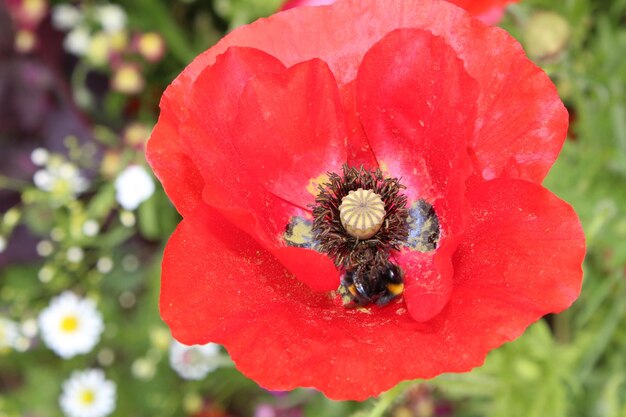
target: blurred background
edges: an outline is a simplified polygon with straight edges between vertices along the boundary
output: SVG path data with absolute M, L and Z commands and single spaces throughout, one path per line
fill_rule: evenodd
M 499 24 L 521 42 L 530 57 L 550 74 L 569 110 L 571 121 L 569 138 L 545 185 L 574 206 L 586 231 L 588 249 L 583 294 L 571 309 L 557 316 L 550 316 L 531 326 L 520 339 L 490 353 L 484 366 L 470 373 L 404 383 L 377 399 L 366 402 L 333 402 L 311 389 L 285 393 L 265 391 L 236 371 L 225 352 L 217 345 L 187 347 L 174 343 L 158 314 L 159 269 L 164 243 L 180 219 L 145 163 L 143 148 L 158 115 L 158 102 L 163 89 L 193 58 L 233 28 L 280 9 L 281 0 L 166 0 L 86 1 L 0 0 L 0 326 L 0 416 L 69 417 L 132 416 L 256 417 L 353 416 L 433 417 L 437 416 L 542 417 L 626 417 L 626 53 L 626 0 L 526 0 L 508 7 Z

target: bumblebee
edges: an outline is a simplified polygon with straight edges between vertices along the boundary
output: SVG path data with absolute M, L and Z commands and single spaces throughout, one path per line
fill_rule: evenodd
M 338 290 L 343 302 L 344 306 L 349 308 L 365 306 L 372 303 L 382 306 L 387 304 L 402 293 L 404 289 L 404 283 L 402 271 L 398 266 L 392 263 L 387 263 L 386 265 L 370 269 L 361 267 L 354 270 L 346 270 L 341 277 L 341 282 Z

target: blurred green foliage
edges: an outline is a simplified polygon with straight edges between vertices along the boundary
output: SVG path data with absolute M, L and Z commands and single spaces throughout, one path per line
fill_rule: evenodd
M 377 400 L 363 403 L 333 402 L 313 391 L 299 390 L 282 397 L 265 392 L 227 365 L 201 381 L 183 381 L 168 365 L 169 332 L 158 316 L 159 267 L 163 244 L 178 223 L 178 216 L 162 191 L 158 191 L 133 213 L 119 207 L 111 180 L 128 163 L 143 163 L 142 151 L 124 144 L 119 133 L 128 121 L 122 116 L 134 100 L 133 120 L 154 124 L 159 91 L 198 53 L 216 42 L 227 30 L 273 12 L 280 5 L 278 0 L 230 0 L 200 1 L 128 0 L 120 2 L 129 14 L 129 28 L 159 31 L 169 48 L 165 60 L 146 69 L 147 88 L 134 98 L 110 91 L 102 98 L 104 111 L 100 111 L 95 97 L 77 101 L 96 124 L 93 129 L 101 150 L 116 152 L 113 173 L 106 174 L 94 150 L 70 140 L 67 144 L 69 161 L 82 169 L 97 172 L 89 192 L 79 200 L 62 193 L 57 195 L 9 178 L 0 178 L 0 187 L 20 189 L 22 202 L 0 218 L 0 236 L 9 236 L 23 223 L 49 250 L 35 262 L 9 265 L 0 271 L 0 313 L 27 328 L 53 296 L 67 288 L 96 299 L 107 328 L 94 352 L 63 361 L 33 338 L 23 351 L 0 350 L 0 416 L 61 416 L 57 403 L 62 383 L 75 368 L 102 367 L 119 388 L 115 416 L 252 416 L 256 405 L 266 402 L 280 408 L 301 408 L 306 416 L 434 416 L 438 404 L 448 404 L 458 417 L 626 417 L 626 209 L 626 0 L 527 0 L 510 7 L 502 26 L 523 43 L 534 60 L 552 76 L 572 117 L 570 136 L 545 185 L 576 208 L 586 232 L 588 248 L 583 293 L 572 309 L 532 325 L 522 337 L 489 354 L 484 366 L 466 374 L 444 375 L 428 382 L 428 389 L 419 381 L 402 384 Z M 93 67 L 79 60 L 72 78 L 72 92 L 90 95 L 84 80 Z M 96 220 L 100 232 L 88 237 L 82 229 L 86 220 Z M 77 247 L 85 254 L 80 262 L 68 261 L 67 250 Z M 111 269 L 97 267 L 103 258 L 110 259 Z

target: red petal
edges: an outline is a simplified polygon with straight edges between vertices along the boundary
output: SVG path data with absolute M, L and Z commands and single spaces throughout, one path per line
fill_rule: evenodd
M 183 122 L 179 127 L 179 138 L 190 157 L 194 160 L 204 180 L 203 200 L 219 210 L 237 225 L 269 245 L 276 245 L 280 240 L 291 217 L 299 214 L 299 210 L 290 204 L 273 196 L 257 183 L 242 167 L 241 160 L 232 143 L 232 133 L 237 112 L 239 99 L 248 80 L 259 73 L 284 70 L 284 66 L 274 58 L 262 52 L 247 48 L 231 48 L 199 76 L 186 95 L 180 97 L 179 112 L 184 115 L 179 117 Z
M 205 183 L 203 194 L 204 201 L 219 210 L 224 216 L 250 234 L 268 250 L 280 258 L 291 272 L 313 289 L 326 291 L 337 288 L 339 281 L 338 273 L 328 257 L 304 249 L 284 248 L 283 236 L 286 226 L 294 215 L 304 215 L 301 210 L 269 193 L 244 167 L 244 159 L 233 144 L 237 129 L 236 118 L 244 88 L 250 79 L 260 74 L 286 72 L 285 68 L 274 58 L 260 51 L 246 48 L 231 48 L 197 78 L 189 96 L 184 97 L 187 103 L 184 109 L 186 122 L 180 126 L 180 139 L 188 149 L 202 173 Z M 303 265 L 302 259 L 312 260 L 310 267 Z M 301 186 L 302 192 L 306 194 L 306 184 Z M 257 153 L 255 161 L 260 162 Z
M 182 139 L 203 175 L 206 185 L 205 195 L 206 201 L 225 210 L 245 206 L 246 195 L 268 194 L 259 187 L 254 187 L 255 181 L 241 169 L 241 159 L 232 143 L 232 138 L 241 95 L 247 82 L 256 75 L 267 72 L 284 71 L 284 66 L 273 57 L 257 50 L 246 48 L 232 48 L 220 56 L 214 65 L 204 70 L 187 93 L 188 97 L 181 97 L 186 103 L 189 115 L 183 129 Z
M 490 25 L 497 25 L 501 21 L 505 14 L 505 7 L 494 7 L 496 8 L 489 9 L 485 11 L 475 15 L 475 17 L 485 24 Z
M 274 256 L 292 273 L 297 277 L 299 281 L 305 284 L 314 291 L 321 292 L 327 292 L 336 290 L 339 286 L 340 280 L 339 273 L 334 264 L 327 255 L 308 249 L 293 247 L 275 247 L 269 249 Z
M 473 15 L 477 15 L 485 12 L 491 9 L 500 7 L 504 7 L 509 4 L 518 2 L 520 0 L 446 0 L 458 6 L 463 8 Z
M 439 314 L 449 301 L 453 288 L 453 278 L 454 270 L 451 259 L 456 243 L 449 240 L 441 242 L 436 251 L 426 253 L 410 250 L 405 250 L 395 256 L 396 263 L 401 267 L 405 276 L 405 287 L 403 296 L 411 317 L 418 322 L 426 322 Z
M 520 0 L 447 0 L 450 2 L 458 6 L 463 8 L 472 14 L 475 15 L 483 13 L 491 9 L 499 7 L 503 7 L 510 3 L 514 3 Z M 332 4 L 336 0 L 290 0 L 285 3 L 280 10 L 287 10 L 295 7 L 306 6 L 315 6 Z
M 239 157 L 252 178 L 274 194 L 304 209 L 314 203 L 314 195 L 307 188 L 311 181 L 330 171 L 339 172 L 346 159 L 346 142 L 345 115 L 340 102 L 336 81 L 325 63 L 319 60 L 311 60 L 294 66 L 285 71 L 273 74 L 261 74 L 249 81 L 239 101 L 239 115 L 235 124 L 233 139 Z
M 251 309 L 263 308 L 266 304 L 260 301 L 266 298 L 271 301 L 277 298 L 271 285 L 303 287 L 287 273 L 283 266 L 249 237 L 206 205 L 201 205 L 183 220 L 169 240 L 164 253 L 161 286 L 161 316 L 171 328 L 175 338 L 186 344 L 203 343 L 223 336 L 224 322 L 246 320 Z
M 357 106 L 366 135 L 379 163 L 385 167 L 392 176 L 401 178 L 407 189 L 405 193 L 411 202 L 423 198 L 431 202 L 438 198 L 447 198 L 446 192 L 452 180 L 463 182 L 470 172 L 463 169 L 468 161 L 466 148 L 472 134 L 475 115 L 475 103 L 478 93 L 477 84 L 465 71 L 455 52 L 445 43 L 444 39 L 418 29 L 398 29 L 387 35 L 367 52 L 357 75 Z
M 185 216 L 193 211 L 202 200 L 202 190 L 204 186 L 200 172 L 188 156 L 179 140 L 179 133 L 177 129 L 179 123 L 171 112 L 171 101 L 164 96 L 161 105 L 161 114 L 148 142 L 146 150 L 146 157 L 152 168 L 162 184 L 167 194 L 181 215 Z
M 380 168 L 365 133 L 358 113 L 356 91 L 356 79 L 354 81 L 343 86 L 340 92 L 342 98 L 342 102 L 346 111 L 346 119 L 348 134 L 348 151 L 347 162 L 349 166 L 358 167 L 362 166 L 366 169 L 373 170 Z
M 478 101 L 478 120 L 472 144 L 475 171 L 487 179 L 503 176 L 517 177 L 539 182 L 543 179 L 556 158 L 565 139 L 567 128 L 567 113 L 559 98 L 554 86 L 544 72 L 527 59 L 521 46 L 502 29 L 486 26 L 470 18 L 461 10 L 449 4 L 424 0 L 404 1 L 364 2 L 360 0 L 347 0 L 328 6 L 293 9 L 237 29 L 196 59 L 185 71 L 186 76 L 192 77 L 214 61 L 216 56 L 232 45 L 248 46 L 260 49 L 278 58 L 287 66 L 318 57 L 328 63 L 340 86 L 354 79 L 362 57 L 371 46 L 392 30 L 404 27 L 421 28 L 443 37 L 463 61 L 468 74 L 477 80 L 481 89 Z
M 238 164 L 230 139 L 230 130 L 237 111 L 237 100 L 248 80 L 258 73 L 284 69 L 281 63 L 274 58 L 260 51 L 242 48 L 231 48 L 227 53 L 223 54 L 215 65 L 206 69 L 201 77 L 190 76 L 186 70 L 168 87 L 161 102 L 161 114 L 147 147 L 147 158 L 179 211 L 184 215 L 193 210 L 202 197 L 202 189 L 215 205 L 226 208 L 236 208 L 237 192 L 248 179 L 233 175 L 223 175 L 233 170 Z
M 308 6 L 316 6 L 332 4 L 336 0 L 290 0 L 283 5 L 280 10 L 287 10 L 295 7 Z
M 462 230 L 462 217 L 465 179 L 471 173 L 469 158 L 466 149 L 472 135 L 478 89 L 476 83 L 465 71 L 455 52 L 441 38 L 418 29 L 399 29 L 387 35 L 367 52 L 357 75 L 357 96 L 359 112 L 369 142 L 380 164 L 389 171 L 389 175 L 402 178 L 409 202 L 425 199 L 435 206 L 443 231 L 436 254 L 424 254 L 407 249 L 396 257 L 404 272 L 406 284 L 405 299 L 411 316 L 419 322 L 429 320 L 441 311 L 448 301 L 452 290 L 452 269 L 450 257 L 455 248 Z
M 466 230 L 463 242 L 459 247 L 453 260 L 455 269 L 455 285 L 450 314 L 469 316 L 474 328 L 487 332 L 488 338 L 484 341 L 493 347 L 519 336 L 529 324 L 546 314 L 559 312 L 570 306 L 580 292 L 582 277 L 581 264 L 585 254 L 584 235 L 578 218 L 570 206 L 539 185 L 519 180 L 500 179 L 481 184 L 467 193 L 472 207 L 472 220 Z

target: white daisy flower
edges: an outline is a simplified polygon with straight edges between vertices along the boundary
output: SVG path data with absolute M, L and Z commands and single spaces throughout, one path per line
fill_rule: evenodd
M 113 260 L 110 257 L 106 256 L 99 259 L 98 260 L 96 266 L 97 269 L 100 273 L 105 274 L 111 272 L 114 266 Z
M 219 357 L 219 345 L 212 343 L 201 345 L 188 346 L 174 340 L 170 345 L 170 351 L 169 358 L 171 367 L 176 371 L 181 378 L 191 380 L 201 380 L 209 373 L 219 367 L 220 358 Z
M 96 17 L 105 31 L 111 33 L 118 32 L 125 28 L 127 20 L 127 16 L 126 13 L 122 7 L 116 4 L 107 4 L 96 7 Z
M 37 187 L 44 191 L 60 195 L 70 195 L 75 196 L 85 191 L 89 188 L 89 181 L 82 176 L 78 168 L 74 164 L 67 162 L 57 164 L 52 164 L 43 169 L 37 170 L 33 177 L 33 181 Z
M 57 354 L 66 359 L 76 355 L 90 352 L 97 343 L 104 328 L 102 317 L 92 300 L 81 298 L 70 292 L 66 291 L 51 301 L 48 307 L 41 312 L 38 318 L 43 342 Z
M 83 260 L 84 256 L 84 252 L 81 247 L 75 246 L 69 247 L 66 253 L 66 258 L 69 262 L 74 263 L 79 263 Z
M 153 179 L 143 167 L 136 165 L 130 165 L 119 174 L 115 181 L 116 197 L 119 204 L 126 210 L 134 210 L 143 202 L 150 198 L 155 191 L 155 187 Z
M 96 220 L 91 219 L 87 220 L 83 223 L 82 231 L 85 236 L 92 237 L 97 235 L 100 229 L 100 225 L 99 224 Z
M 46 164 L 48 161 L 50 156 L 48 151 L 44 148 L 39 147 L 34 149 L 31 153 L 31 160 L 34 164 L 38 166 L 42 166 Z
M 15 348 L 15 345 L 19 337 L 19 332 L 17 323 L 4 317 L 0 317 L 0 352 L 6 349 Z
M 75 55 L 80 56 L 84 56 L 87 51 L 91 41 L 91 34 L 88 28 L 80 25 L 70 31 L 66 36 L 63 43 L 64 49 L 68 52 Z
M 69 417 L 103 417 L 112 413 L 115 409 L 116 395 L 116 386 L 112 381 L 106 380 L 103 371 L 98 369 L 90 369 L 83 371 L 76 371 L 71 374 L 70 378 L 63 383 L 62 392 L 59 402 L 64 413 Z
M 70 4 L 57 4 L 52 7 L 51 14 L 52 23 L 53 27 L 59 30 L 67 30 L 75 28 L 84 18 L 82 11 L 78 8 Z
M 32 318 L 28 318 L 21 323 L 21 332 L 24 336 L 28 338 L 32 338 L 36 336 L 38 332 L 38 328 L 36 320 Z

